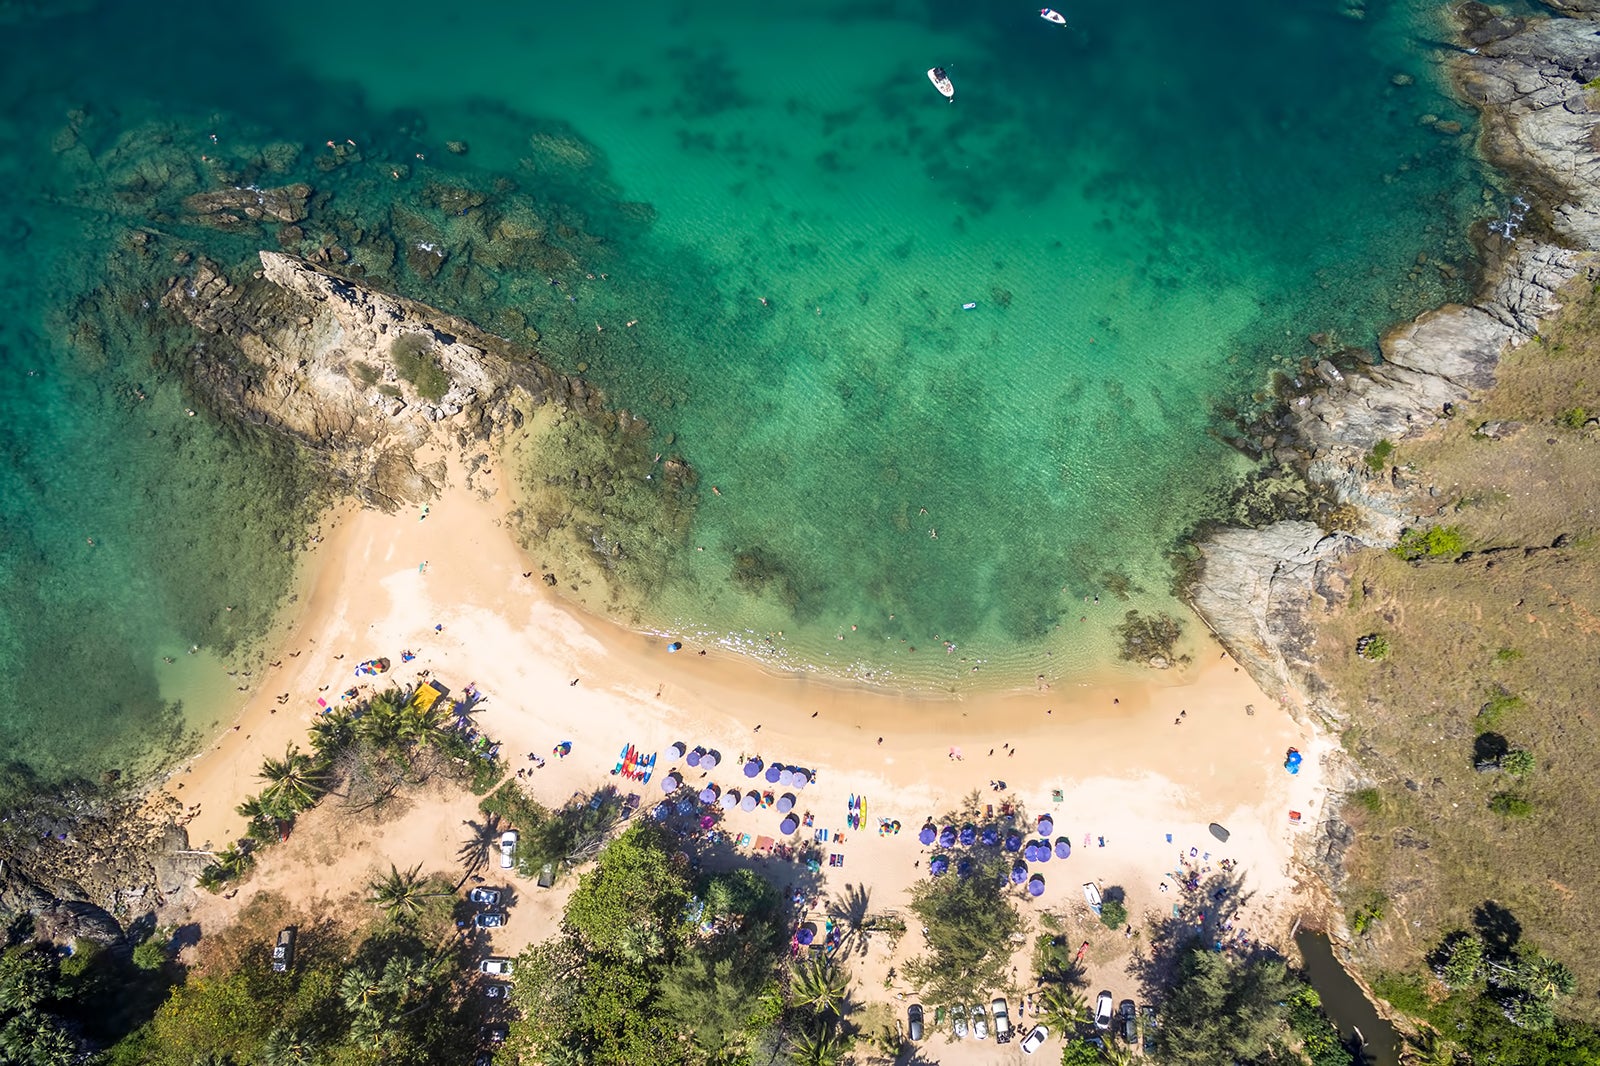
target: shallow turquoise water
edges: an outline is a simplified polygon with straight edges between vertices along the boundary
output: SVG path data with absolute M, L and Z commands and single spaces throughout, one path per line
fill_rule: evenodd
M 151 178 L 170 201 L 206 186 L 200 156 L 282 139 L 305 150 L 286 172 L 331 193 L 330 214 L 414 206 L 426 175 L 511 180 L 580 251 L 546 271 L 490 269 L 450 242 L 468 222 L 431 221 L 463 271 L 450 283 L 358 257 L 376 276 L 499 328 L 512 309 L 540 330 L 548 357 L 599 382 L 701 472 L 703 493 L 689 540 L 664 561 L 662 582 L 620 599 L 629 619 L 836 672 L 947 686 L 1083 675 L 1112 656 L 1111 626 L 1130 605 L 1170 610 L 1164 554 L 1192 521 L 1210 514 L 1243 462 L 1215 439 L 1220 409 L 1247 402 L 1271 369 L 1303 359 L 1315 331 L 1365 346 L 1382 325 L 1461 291 L 1417 256 L 1468 267 L 1467 224 L 1498 207 L 1466 144 L 1418 121 L 1425 114 L 1471 123 L 1435 86 L 1432 5 L 1370 2 L 1357 20 L 1340 4 L 1089 5 L 1055 28 L 1024 4 L 609 4 L 506 10 L 358 0 L 319 10 L 263 5 L 220 13 L 115 5 L 12 27 L 1 77 L 0 173 L 22 194 L 7 202 L 0 446 L 8 454 L 0 560 L 0 667 L 40 697 L 3 710 L 3 739 L 30 761 L 94 768 L 104 748 L 160 720 L 162 655 L 258 628 L 287 585 L 283 540 L 299 473 L 256 441 L 182 414 L 186 401 L 159 354 L 182 343 L 127 331 L 132 304 L 100 345 L 74 326 L 128 222 L 148 222 L 149 203 L 117 196 L 140 152 L 188 161 Z M 312 165 L 325 140 L 348 139 L 396 181 Z M 245 261 L 256 243 L 190 233 L 223 262 Z M 112 288 L 143 300 L 160 270 L 148 263 Z M 946 104 L 922 73 L 937 62 L 955 79 L 957 100 Z M 88 111 L 80 149 L 58 141 L 70 108 Z M 95 679 L 65 693 L 52 677 L 89 661 Z M 736 580 L 738 557 L 759 559 L 763 581 Z

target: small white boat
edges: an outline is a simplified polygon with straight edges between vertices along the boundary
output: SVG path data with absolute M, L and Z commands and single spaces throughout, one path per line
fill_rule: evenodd
M 934 67 L 929 69 L 927 73 L 930 80 L 937 90 L 945 97 L 953 102 L 954 92 L 953 84 L 942 67 Z
M 1053 9 L 1047 8 L 1040 9 L 1040 17 L 1046 20 L 1059 25 L 1066 25 L 1066 18 Z
M 1102 903 L 1102 897 L 1097 885 L 1093 881 L 1082 885 L 1085 900 L 1096 914 L 1101 913 Z

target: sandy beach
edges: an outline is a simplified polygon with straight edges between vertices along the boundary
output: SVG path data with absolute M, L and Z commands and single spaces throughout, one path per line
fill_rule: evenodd
M 807 676 L 777 675 L 744 658 L 691 646 L 669 655 L 666 638 L 642 635 L 577 612 L 550 595 L 504 525 L 505 495 L 452 471 L 451 488 L 425 512 L 348 511 L 333 517 L 273 666 L 241 714 L 166 786 L 189 810 L 193 846 L 222 848 L 244 831 L 234 805 L 257 789 L 260 761 L 304 740 L 307 726 L 349 687 L 414 683 L 424 670 L 456 692 L 472 683 L 484 697 L 475 715 L 540 802 L 557 806 L 573 795 L 614 783 L 654 804 L 674 740 L 722 752 L 723 764 L 706 776 L 687 769 L 686 784 L 743 787 L 739 755 L 809 767 L 818 779 L 799 796 L 799 807 L 833 838 L 826 846 L 844 865 L 822 867 L 829 896 L 856 885 L 870 890 L 873 910 L 901 908 L 928 855 L 916 831 L 976 792 L 984 805 L 1013 795 L 1032 816 L 1049 813 L 1074 854 L 1045 866 L 1046 892 L 1022 907 L 1071 915 L 1091 941 L 1089 981 L 1123 991 L 1129 941 L 1098 926 L 1082 900 L 1084 882 L 1124 888 L 1133 925 L 1170 907 L 1180 855 L 1198 864 L 1232 859 L 1252 896 L 1240 922 L 1259 938 L 1281 939 L 1295 903 L 1294 835 L 1315 827 L 1322 807 L 1321 745 L 1211 643 L 1188 671 L 1048 690 L 939 699 L 887 694 Z M 369 816 L 341 817 L 333 801 L 304 817 L 288 844 L 267 850 L 235 899 L 184 892 L 201 927 L 266 890 L 303 902 L 342 903 L 390 863 L 458 874 L 454 855 L 477 808 L 474 796 L 453 791 L 405 805 L 376 831 Z M 494 950 L 511 954 L 549 930 L 567 891 L 512 884 L 518 900 Z M 627 743 L 658 754 L 657 781 L 634 785 L 609 775 Z M 914 931 L 891 952 L 864 960 L 859 975 L 870 999 L 885 973 L 921 948 Z M 725 830 L 778 837 L 775 811 L 731 812 Z M 356 665 L 379 656 L 392 660 L 388 675 L 358 679 Z M 867 826 L 845 830 L 851 796 L 867 799 Z M 1303 772 L 1291 777 L 1281 766 L 1290 746 L 1306 754 Z M 878 818 L 901 821 L 899 835 L 879 835 Z M 1232 832 L 1225 846 L 1207 832 L 1213 821 Z M 953 1048 L 941 1061 L 978 1061 Z M 573 746 L 565 759 L 551 753 L 564 740 Z M 1017 953 L 1024 983 L 1028 950 Z

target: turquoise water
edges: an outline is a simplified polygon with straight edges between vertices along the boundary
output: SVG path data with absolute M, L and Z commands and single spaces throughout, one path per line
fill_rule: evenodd
M 355 269 L 521 340 L 538 331 L 545 356 L 651 420 L 660 450 L 700 472 L 699 499 L 684 537 L 652 544 L 652 578 L 602 598 L 624 619 L 832 672 L 944 687 L 1081 676 L 1113 657 L 1113 625 L 1130 606 L 1171 610 L 1165 554 L 1193 521 L 1211 514 L 1245 463 L 1216 439 L 1223 410 L 1251 403 L 1271 369 L 1298 365 L 1314 332 L 1369 346 L 1383 324 L 1463 292 L 1469 222 L 1500 207 L 1468 152 L 1471 121 L 1437 86 L 1435 7 L 1420 2 L 1089 5 L 1055 28 L 1025 4 L 879 3 L 522 6 L 512 10 L 357 0 L 315 11 L 265 4 L 223 13 L 110 4 L 9 26 L 0 80 L 0 173 L 7 181 L 1 444 L 7 454 L 0 564 L 1 667 L 35 698 L 6 706 L 2 739 L 29 760 L 80 768 L 162 720 L 162 656 L 257 630 L 286 589 L 305 470 L 207 415 L 189 419 L 181 369 L 193 341 L 140 306 L 164 282 L 174 242 L 237 268 L 259 247 L 348 247 Z M 184 220 L 181 197 L 220 185 L 299 178 L 322 194 L 298 237 L 273 228 L 221 236 Z M 423 239 L 449 256 L 432 277 L 404 254 Z M 129 224 L 157 232 L 159 253 L 129 250 Z M 945 66 L 958 93 L 946 104 L 922 72 Z M 440 182 L 483 189 L 483 205 L 438 195 Z M 60 671 L 88 662 L 95 677 L 63 690 Z M 1445 135 L 1422 115 L 1467 124 L 1466 135 Z

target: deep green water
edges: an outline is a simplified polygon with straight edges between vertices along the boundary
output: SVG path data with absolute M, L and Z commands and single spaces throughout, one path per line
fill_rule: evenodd
M 8 26 L 0 82 L 0 231 L 10 253 L 0 260 L 0 664 L 16 696 L 0 712 L 0 744 L 46 771 L 104 769 L 132 737 L 163 737 L 187 647 L 218 648 L 261 628 L 287 589 L 307 473 L 251 435 L 197 416 L 175 370 L 195 341 L 146 308 L 174 267 L 129 250 L 127 227 L 138 224 L 234 265 L 278 241 L 273 229 L 221 237 L 173 218 L 182 196 L 230 182 L 308 180 L 323 194 L 305 240 L 337 231 L 368 274 L 509 334 L 532 325 L 548 358 L 651 419 L 661 449 L 700 470 L 702 495 L 687 542 L 659 547 L 661 580 L 619 599 L 624 618 L 829 671 L 940 686 L 1082 676 L 1113 656 L 1112 625 L 1129 606 L 1171 610 L 1165 553 L 1192 522 L 1211 513 L 1245 463 L 1215 438 L 1221 416 L 1312 352 L 1309 333 L 1369 346 L 1382 325 L 1463 292 L 1469 223 L 1503 206 L 1470 155 L 1471 118 L 1441 92 L 1434 4 L 1372 1 L 1356 19 L 1339 3 L 1087 5 L 1051 27 L 1026 4 L 889 3 L 521 5 L 511 9 L 357 0 L 320 8 L 103 5 Z M 493 261 L 506 229 L 468 229 L 518 197 L 565 250 Z M 458 213 L 425 190 L 431 180 L 470 184 L 502 199 Z M 436 279 L 405 266 L 405 250 L 425 238 L 451 256 Z M 941 100 L 922 73 L 937 62 L 955 79 L 956 102 Z M 350 139 L 360 162 L 331 168 L 324 142 Z M 1461 137 L 1418 122 L 1425 113 L 1467 125 Z M 739 580 L 738 559 L 758 559 L 760 580 Z

